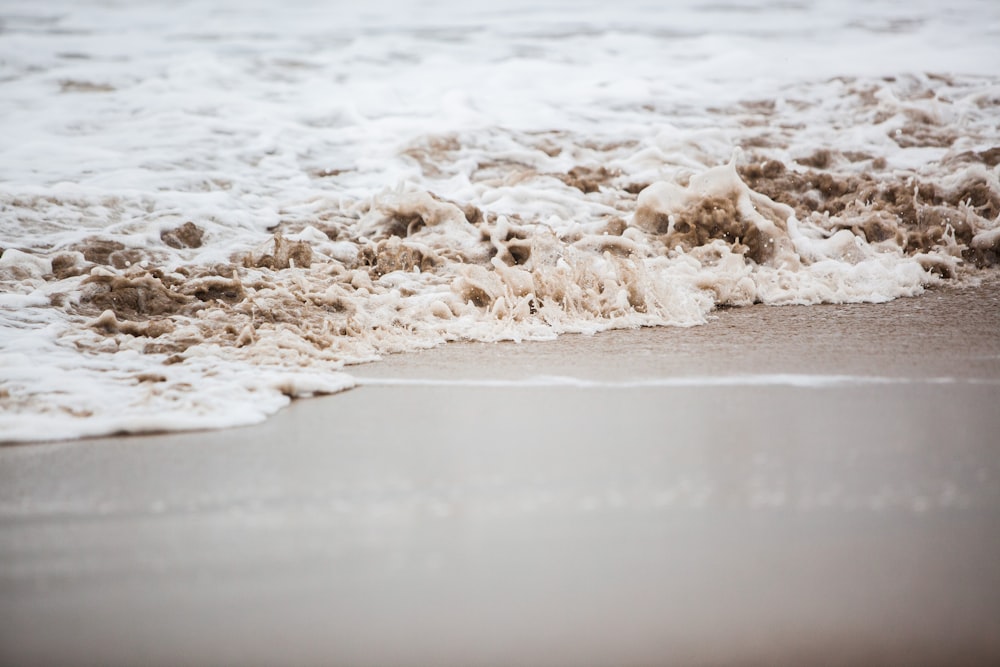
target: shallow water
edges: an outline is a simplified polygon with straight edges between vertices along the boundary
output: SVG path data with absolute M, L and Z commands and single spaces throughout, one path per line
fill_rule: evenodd
M 343 365 L 456 340 L 531 340 L 635 326 L 701 324 L 719 305 L 880 302 L 914 294 L 941 280 L 976 281 L 1000 253 L 1000 75 L 1000 8 L 994 2 L 934 3 L 734 3 L 723 5 L 613 3 L 507 3 L 501 8 L 379 2 L 335 10 L 323 3 L 219 2 L 204 3 L 7 2 L 0 13 L 0 391 L 0 440 L 34 440 L 133 431 L 214 427 L 258 422 L 296 396 L 339 391 L 355 384 Z
M 261 425 L 204 432 L 112 437 L 0 450 L 0 664 L 76 664 L 82 655 L 99 664 L 595 665 L 996 665 L 1000 659 L 1000 453 L 995 444 L 1000 422 L 1000 282 L 973 287 L 934 286 L 923 296 L 884 303 L 724 309 L 703 326 L 610 331 L 598 336 L 569 335 L 529 345 L 459 342 L 352 369 L 362 386 L 343 395 L 299 401 Z M 572 377 L 585 383 L 523 382 L 537 375 Z M 817 385 L 809 380 L 837 374 L 838 383 Z M 627 381 L 637 378 L 670 378 L 661 384 Z

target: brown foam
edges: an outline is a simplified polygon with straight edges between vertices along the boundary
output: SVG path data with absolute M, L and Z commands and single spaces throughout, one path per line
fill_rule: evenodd
M 958 135 L 949 130 L 930 123 L 917 121 L 908 123 L 901 127 L 889 133 L 890 138 L 902 148 L 919 147 L 949 147 L 957 140 Z
M 171 333 L 175 330 L 174 324 L 166 319 L 152 319 L 139 322 L 118 319 L 112 310 L 106 310 L 99 317 L 88 323 L 90 327 L 109 333 L 122 333 L 140 337 L 156 338 Z
M 60 81 L 60 92 L 65 93 L 103 93 L 115 91 L 115 88 L 109 84 L 67 79 Z
M 951 164 L 972 163 L 981 163 L 990 167 L 996 167 L 1000 162 L 1000 145 L 983 151 L 966 151 L 950 157 L 946 159 L 946 162 Z
M 831 216 L 828 225 L 832 230 L 849 229 L 874 243 L 894 239 L 909 253 L 926 252 L 941 244 L 950 228 L 956 241 L 965 246 L 966 259 L 982 264 L 991 261 L 968 247 L 977 226 L 984 229 L 1000 212 L 1000 193 L 993 189 L 983 176 L 972 173 L 955 186 L 948 188 L 926 181 L 889 175 L 847 175 L 809 170 L 799 173 L 774 160 L 741 165 L 739 173 L 748 186 L 774 200 L 792 206 L 801 220 L 820 214 Z
M 242 283 L 237 277 L 226 277 L 222 275 L 207 275 L 199 278 L 187 281 L 179 286 L 178 291 L 182 294 L 194 297 L 202 302 L 215 302 L 236 303 L 242 301 L 246 294 Z M 215 271 L 225 271 L 226 267 L 217 267 Z
M 645 262 L 683 247 L 706 268 L 742 254 L 748 268 L 773 261 L 784 223 L 767 213 L 768 203 L 753 195 L 763 222 L 735 196 L 705 196 L 668 215 L 636 207 L 636 196 L 661 174 L 675 174 L 679 186 L 687 183 L 689 168 L 671 164 L 653 167 L 638 141 L 580 137 L 564 131 L 525 133 L 497 130 L 483 136 L 441 135 L 418 140 L 402 152 L 430 178 L 465 176 L 480 194 L 492 187 L 553 187 L 553 177 L 579 192 L 563 189 L 559 196 L 614 207 L 589 217 L 585 212 L 562 234 L 543 224 L 531 207 L 494 203 L 487 212 L 470 203 L 447 200 L 428 191 L 385 194 L 363 201 L 323 200 L 287 217 L 269 241 L 219 267 L 190 264 L 163 271 L 158 257 L 137 255 L 117 241 L 92 239 L 53 261 L 53 275 L 69 277 L 95 263 L 117 268 L 121 275 L 88 277 L 79 306 L 65 305 L 94 318 L 95 329 L 137 346 L 128 336 L 145 337 L 144 352 L 170 355 L 164 363 L 180 363 L 191 345 L 212 344 L 242 358 L 293 364 L 319 359 L 339 361 L 413 347 L 414 335 L 425 345 L 466 334 L 456 323 L 475 308 L 474 318 L 573 322 L 656 312 L 664 298 L 654 292 Z M 752 126 L 767 121 L 758 145 L 780 149 L 757 151 L 738 171 L 751 190 L 794 209 L 796 217 L 831 234 L 846 229 L 870 242 L 917 256 L 953 242 L 973 264 L 996 264 L 999 250 L 991 236 L 981 236 L 976 249 L 969 244 L 1000 212 L 1000 195 L 978 165 L 997 165 L 1000 148 L 949 153 L 942 161 L 968 173 L 963 179 L 934 179 L 935 169 L 909 174 L 891 172 L 877 147 L 841 152 L 827 146 L 811 151 L 791 142 L 804 127 L 767 99 L 718 113 L 757 114 Z M 945 141 L 947 130 L 928 116 L 909 114 L 881 100 L 883 85 L 857 85 L 850 92 L 868 124 L 881 111 L 913 146 Z M 212 243 L 201 228 L 190 222 L 162 233 L 163 245 L 180 249 Z M 724 304 L 748 303 L 754 299 L 727 285 L 718 285 L 710 271 L 696 285 Z M 339 244 L 335 251 L 286 237 L 311 225 Z M 897 82 L 901 99 L 926 97 L 926 87 Z M 948 274 L 948 258 L 924 257 L 925 267 Z M 310 173 L 317 179 L 338 176 L 341 169 Z M 423 286 L 440 291 L 424 301 Z M 147 271 L 137 270 L 135 260 L 146 261 Z M 707 151 L 690 158 L 705 163 Z
M 81 251 L 86 261 L 98 264 L 107 265 L 111 264 L 111 255 L 116 252 L 122 251 L 125 247 L 122 243 L 110 240 L 97 238 L 89 238 L 84 241 L 82 245 L 71 249 Z
M 330 169 L 325 168 L 321 169 L 313 169 L 308 172 L 313 178 L 331 178 L 350 171 L 349 169 Z
M 623 150 L 631 151 L 639 146 L 639 142 L 635 140 L 621 140 L 603 141 L 583 138 L 578 142 L 580 146 L 592 151 L 603 153 L 619 152 Z
M 86 311 L 111 311 L 117 318 L 127 320 L 142 320 L 154 316 L 177 314 L 191 301 L 189 297 L 167 288 L 158 277 L 146 273 L 141 275 L 129 277 L 113 275 L 93 275 L 84 280 L 81 304 Z
M 311 265 L 313 257 L 312 249 L 309 244 L 301 241 L 287 241 L 281 233 L 277 232 L 273 235 L 271 243 L 272 247 L 270 252 L 265 251 L 258 254 L 249 253 L 243 257 L 243 265 L 248 268 L 254 267 L 280 270 L 292 267 L 307 268 Z
M 454 163 L 454 154 L 463 148 L 456 135 L 433 135 L 415 143 L 406 149 L 402 151 L 402 155 L 413 159 L 420 167 L 424 175 L 431 177 L 439 177 L 443 175 L 442 167 L 446 163 Z
M 832 154 L 830 150 L 826 149 L 821 149 L 814 152 L 808 157 L 796 159 L 796 161 L 801 164 L 818 169 L 824 169 L 830 166 L 832 161 Z
M 188 221 L 181 226 L 161 233 L 161 240 L 167 245 L 173 248 L 198 248 L 202 246 L 204 234 L 204 231 L 193 223 Z
M 640 206 L 636 211 L 635 221 L 638 226 L 660 235 L 662 241 L 667 248 L 681 247 L 686 250 L 705 245 L 717 239 L 734 246 L 734 250 L 759 263 L 764 263 L 773 253 L 773 240 L 751 221 L 744 218 L 738 210 L 736 201 L 732 198 L 711 197 L 701 199 L 694 205 L 668 215 L 655 209 Z
M 359 266 L 367 268 L 374 279 L 395 271 L 411 271 L 416 267 L 425 272 L 430 270 L 441 261 L 439 257 L 417 246 L 405 243 L 397 236 L 393 236 L 388 239 L 366 246 L 359 251 L 358 260 Z
M 81 275 L 87 271 L 84 265 L 84 258 L 82 254 L 78 252 L 72 252 L 70 253 L 61 253 L 52 258 L 52 274 L 56 280 L 61 280 L 70 277 Z
M 731 199 L 708 198 L 701 200 L 699 204 L 684 211 L 675 216 L 673 231 L 663 235 L 663 241 L 667 247 L 683 246 L 688 249 L 705 245 L 716 239 L 721 240 L 734 247 L 735 251 L 760 264 L 765 263 L 773 254 L 773 239 L 751 221 L 744 218 L 736 209 L 735 202 Z
M 378 207 L 382 216 L 375 224 L 370 237 L 374 239 L 387 239 L 393 237 L 406 238 L 415 234 L 428 227 L 433 227 L 452 220 L 462 220 L 470 224 L 479 223 L 483 218 L 482 211 L 474 205 L 464 204 L 443 198 L 430 191 L 422 195 L 419 194 L 401 197 L 395 201 Z
M 602 186 L 607 186 L 611 180 L 619 175 L 618 171 L 608 169 L 603 166 L 575 166 L 566 173 L 557 175 L 558 178 L 571 187 L 578 189 L 584 193 L 598 192 Z
M 486 160 L 478 162 L 470 178 L 475 182 L 496 186 L 513 186 L 531 179 L 538 175 L 537 170 L 530 165 L 519 161 L 507 159 L 499 159 L 495 160 Z

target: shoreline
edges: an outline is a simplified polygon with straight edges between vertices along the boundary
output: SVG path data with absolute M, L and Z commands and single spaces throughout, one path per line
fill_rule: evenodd
M 523 345 L 456 343 L 351 369 L 363 386 L 338 395 L 298 401 L 261 425 L 213 431 L 116 437 L 0 448 L 0 664 L 70 664 L 84 658 L 104 664 L 570 664 L 683 664 L 986 665 L 1000 661 L 1000 530 L 1000 458 L 994 440 L 1000 429 L 1000 280 L 973 287 L 948 287 L 886 304 L 733 309 L 701 328 L 624 330 Z M 803 387 L 789 381 L 685 385 L 684 379 L 788 376 L 889 379 Z M 537 376 L 572 377 L 580 384 L 525 384 Z
M 417 384 L 446 379 L 456 382 L 506 382 L 571 384 L 613 381 L 665 385 L 663 378 L 674 378 L 678 384 L 720 384 L 809 384 L 813 375 L 817 384 L 845 383 L 876 383 L 868 369 L 875 365 L 887 380 L 960 381 L 1000 378 L 1000 349 L 991 333 L 1000 329 L 1000 272 L 987 270 L 957 282 L 929 286 L 923 294 L 882 303 L 863 303 L 773 306 L 764 304 L 716 309 L 705 324 L 688 327 L 646 327 L 608 330 L 592 334 L 563 334 L 552 340 L 487 343 L 455 340 L 429 349 L 393 354 L 365 364 L 345 366 L 343 371 L 358 383 L 340 392 L 297 398 L 256 424 L 209 429 L 118 433 L 78 438 L 0 442 L 2 448 L 105 440 L 110 438 L 192 436 L 227 429 L 252 429 L 279 418 L 301 402 L 335 400 L 343 393 L 386 382 L 397 376 L 401 383 Z M 603 363 L 604 350 L 623 348 L 629 356 L 617 356 L 613 368 Z M 926 328 L 918 342 L 904 330 L 909 323 Z M 791 353 L 781 345 L 789 337 L 801 343 Z M 885 346 L 882 336 L 902 341 L 902 346 Z M 851 338 L 851 346 L 838 345 L 844 336 Z M 823 357 L 810 356 L 811 347 L 821 351 Z M 815 319 L 824 318 L 824 327 L 813 326 Z M 479 377 L 476 373 L 485 363 L 487 371 Z M 910 355 L 925 355 L 911 364 Z
M 688 327 L 658 327 L 612 330 L 591 335 L 565 334 L 552 341 L 481 343 L 456 341 L 434 349 L 390 356 L 376 362 L 344 369 L 363 383 L 366 378 L 452 375 L 476 376 L 473 370 L 485 363 L 489 374 L 506 378 L 536 374 L 533 369 L 544 368 L 544 374 L 597 379 L 625 375 L 640 377 L 758 374 L 800 370 L 821 375 L 862 374 L 875 363 L 890 377 L 916 372 L 915 377 L 946 375 L 1000 377 L 1000 272 L 984 272 L 978 284 L 943 284 L 929 287 L 923 294 L 882 303 L 865 303 L 773 306 L 761 304 L 716 310 L 706 324 Z M 628 357 L 617 356 L 613 369 L 603 363 L 602 353 L 623 346 L 631 353 Z M 924 328 L 918 338 L 906 329 L 910 325 Z M 902 345 L 885 345 L 886 337 L 898 340 Z M 912 364 L 907 355 L 918 355 L 927 352 Z M 572 359 L 567 359 L 563 347 L 572 348 Z M 811 348 L 821 349 L 823 358 L 813 355 Z M 784 344 L 790 340 L 796 344 L 790 349 Z

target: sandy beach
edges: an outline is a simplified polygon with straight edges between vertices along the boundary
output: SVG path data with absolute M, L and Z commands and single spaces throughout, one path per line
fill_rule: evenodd
M 1000 413 L 1000 284 L 994 276 L 977 287 L 937 287 L 922 296 L 881 304 L 726 309 L 704 327 L 627 330 L 530 344 L 454 344 L 351 369 L 363 385 L 340 395 L 299 401 L 259 427 L 5 447 L 0 457 L 0 664 L 18 665 L 89 664 L 116 665 L 473 665 L 691 665 L 985 665 L 1000 662 Z

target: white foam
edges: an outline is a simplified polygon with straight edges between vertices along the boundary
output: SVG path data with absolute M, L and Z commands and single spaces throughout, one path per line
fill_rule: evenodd
M 717 304 L 879 301 L 920 293 L 925 285 L 960 268 L 958 244 L 907 257 L 892 242 L 868 243 L 852 232 L 825 227 L 821 212 L 803 219 L 746 186 L 727 165 L 737 149 L 762 150 L 789 164 L 821 147 L 872 156 L 840 167 L 844 174 L 860 174 L 879 158 L 892 178 L 926 180 L 946 190 L 976 178 L 999 192 L 998 167 L 954 167 L 947 160 L 995 147 L 1000 5 L 989 0 L 895 4 L 854 1 L 822 6 L 745 1 L 721 6 L 677 3 L 518 0 L 490 6 L 446 0 L 415 4 L 386 0 L 343 6 L 316 1 L 213 0 L 200 3 L 6 0 L 0 44 L 0 250 L 0 440 L 72 437 L 111 432 L 235 425 L 260 420 L 297 395 L 346 389 L 342 365 L 458 339 L 528 340 L 621 327 L 700 324 Z M 636 203 L 622 188 L 657 183 L 641 199 L 672 215 L 706 197 L 733 197 L 742 216 L 779 241 L 779 253 L 753 264 L 731 243 L 718 240 L 691 248 L 666 248 L 634 222 Z M 163 316 L 153 337 L 145 314 L 100 316 L 121 303 L 83 308 L 100 279 L 129 281 L 146 270 L 160 273 L 171 291 L 184 284 L 205 307 Z M 314 266 L 243 266 L 279 253 L 271 231 L 279 224 L 287 240 L 309 246 Z M 969 207 L 975 251 L 996 253 L 1000 221 L 983 220 Z M 951 144 L 940 138 L 909 147 L 904 140 L 921 117 L 932 128 L 961 129 Z M 616 173 L 587 192 L 563 181 L 580 165 Z M 198 243 L 166 243 L 161 236 L 192 221 L 204 235 Z M 412 216 L 397 240 L 378 245 L 386 223 Z M 490 222 L 471 223 L 463 206 L 472 206 Z M 376 270 L 356 265 L 366 251 Z

